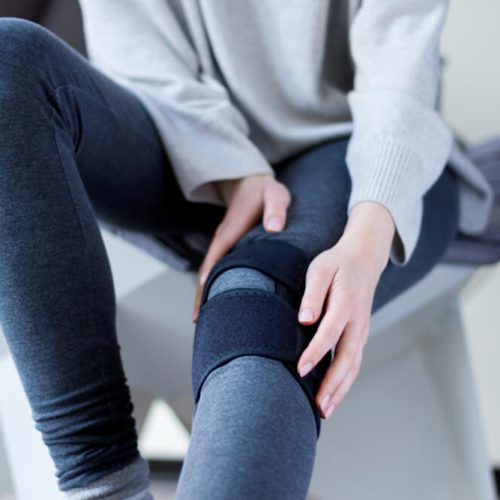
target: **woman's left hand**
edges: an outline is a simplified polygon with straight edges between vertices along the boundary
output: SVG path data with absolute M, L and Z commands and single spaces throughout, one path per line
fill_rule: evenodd
M 391 214 L 383 205 L 369 200 L 357 204 L 352 210 L 342 236 L 334 246 L 316 256 L 309 265 L 306 275 L 306 286 L 299 310 L 299 322 L 305 325 L 311 325 L 317 322 L 325 306 L 324 314 L 314 336 L 298 361 L 297 368 L 300 375 L 304 376 L 318 363 L 329 350 L 335 348 L 334 358 L 325 376 L 315 397 L 316 403 L 324 418 L 328 418 L 344 398 L 350 389 L 360 370 L 364 346 L 368 339 L 373 298 L 380 276 L 387 264 L 395 229 Z

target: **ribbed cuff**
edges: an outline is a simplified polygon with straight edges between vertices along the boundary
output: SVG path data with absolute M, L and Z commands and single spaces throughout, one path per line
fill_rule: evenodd
M 368 200 L 378 202 L 386 207 L 392 215 L 396 227 L 396 231 L 391 247 L 390 260 L 397 265 L 404 266 L 408 261 L 415 248 L 420 228 L 422 213 L 422 201 L 414 195 L 415 187 L 408 182 L 412 170 L 418 169 L 418 160 L 403 146 L 380 139 L 373 141 L 365 146 L 371 152 L 371 162 L 362 172 L 358 171 L 354 178 L 348 206 L 348 215 L 357 203 Z M 348 162 L 362 165 L 363 159 L 357 160 L 356 155 L 356 150 L 349 150 L 348 155 Z M 395 169 L 387 168 L 391 165 L 398 165 Z
M 391 246 L 390 259 L 395 265 L 402 266 L 406 265 L 414 252 L 420 232 L 423 209 L 423 196 L 438 178 L 444 169 L 451 150 L 452 134 L 434 110 L 427 108 L 415 99 L 395 91 L 366 91 L 349 93 L 349 100 L 353 116 L 353 132 L 349 145 L 346 159 L 352 182 L 352 189 L 348 206 L 348 214 L 356 203 L 365 200 L 379 202 L 389 210 L 395 222 L 396 232 Z

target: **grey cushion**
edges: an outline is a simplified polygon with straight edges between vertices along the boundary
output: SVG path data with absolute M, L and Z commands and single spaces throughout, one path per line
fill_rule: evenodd
M 463 263 L 480 265 L 497 263 L 500 259 L 500 137 L 499 137 L 473 147 L 466 149 L 467 156 L 479 167 L 490 184 L 493 188 L 495 196 L 488 227 L 484 233 L 474 236 L 467 236 L 459 233 L 449 246 L 443 260 L 452 263 Z

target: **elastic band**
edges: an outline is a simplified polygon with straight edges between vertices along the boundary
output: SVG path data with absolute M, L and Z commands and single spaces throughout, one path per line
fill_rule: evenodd
M 304 251 L 284 241 L 264 239 L 257 239 L 241 245 L 234 248 L 212 268 L 205 283 L 201 301 L 201 305 L 207 301 L 207 293 L 214 279 L 221 273 L 233 267 L 247 267 L 256 269 L 272 277 L 287 288 L 291 294 L 290 298 L 295 306 L 304 288 L 305 274 L 311 258 Z
M 192 372 L 193 395 L 196 403 L 199 398 L 203 382 L 211 371 L 234 358 L 245 355 L 258 355 L 282 361 L 303 388 L 309 400 L 316 421 L 318 438 L 320 433 L 320 415 L 314 401 L 315 395 L 331 361 L 331 352 L 327 353 L 308 375 L 302 377 L 297 373 L 296 366 L 300 356 L 307 346 L 313 334 L 312 330 L 298 323 L 296 311 L 284 298 L 263 290 L 243 289 L 235 289 L 220 293 L 212 298 L 201 307 L 196 329 L 193 349 Z

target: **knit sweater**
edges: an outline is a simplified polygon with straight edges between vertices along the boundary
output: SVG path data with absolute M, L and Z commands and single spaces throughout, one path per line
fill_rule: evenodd
M 412 256 L 421 230 L 423 196 L 441 174 L 450 156 L 453 140 L 451 132 L 435 109 L 440 73 L 439 41 L 447 10 L 448 0 L 265 0 L 81 0 L 89 56 L 96 66 L 138 95 L 154 119 L 183 193 L 188 201 L 224 205 L 213 181 L 273 172 L 272 164 L 324 141 L 351 133 L 346 160 L 352 182 L 347 213 L 360 201 L 371 200 L 386 206 L 393 218 L 396 229 L 389 256 L 394 265 L 404 266 Z M 478 174 L 473 165 L 462 167 L 458 174 L 468 187 L 461 186 L 461 207 L 476 208 L 482 221 L 486 220 L 488 188 Z M 478 232 L 478 226 L 462 212 L 460 228 Z

